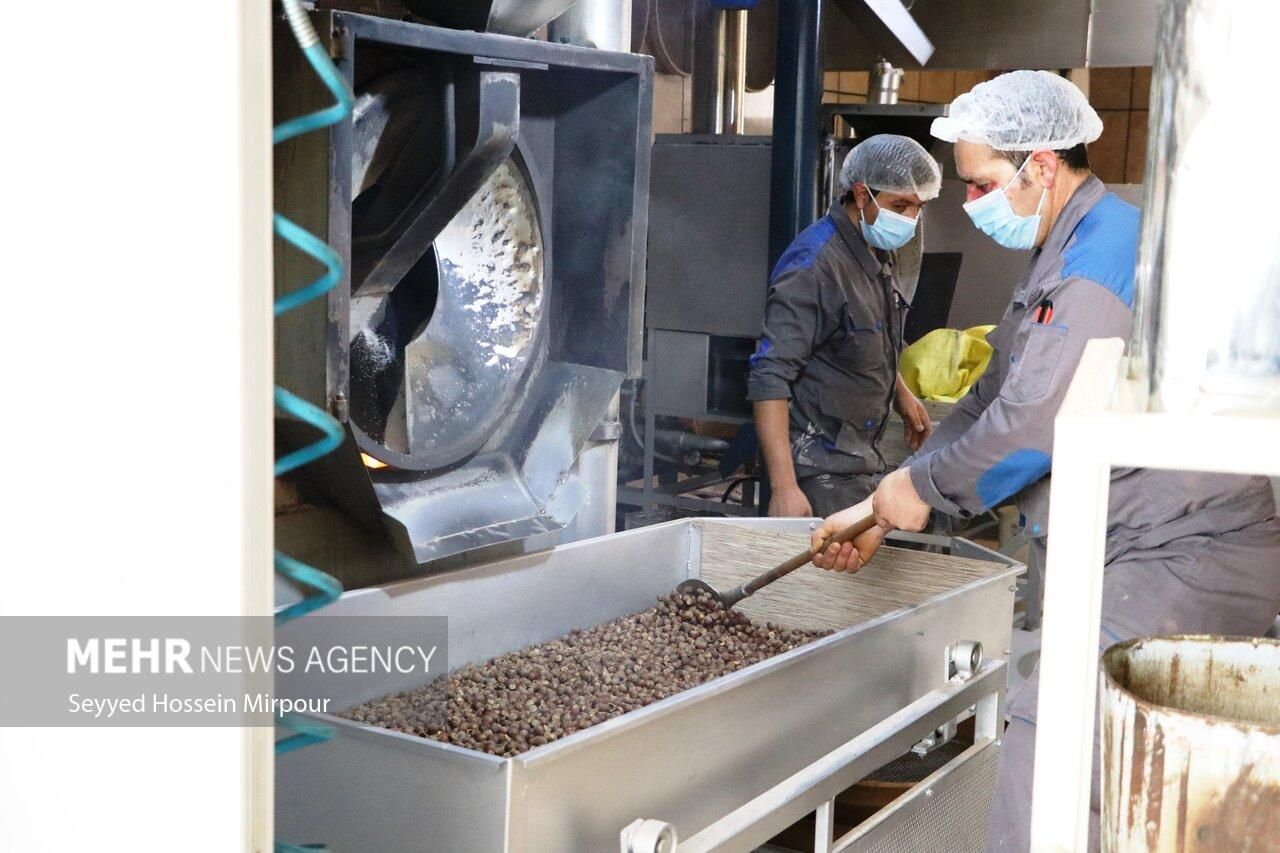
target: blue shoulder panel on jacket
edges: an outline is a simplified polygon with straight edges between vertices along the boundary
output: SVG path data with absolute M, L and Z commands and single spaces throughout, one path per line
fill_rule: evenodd
M 824 216 L 800 233 L 793 241 L 779 259 L 770 276 L 771 283 L 784 273 L 797 268 L 807 269 L 811 267 L 819 254 L 836 231 L 836 225 L 830 216 Z
M 1134 280 L 1140 224 L 1140 211 L 1135 207 L 1122 201 L 1112 193 L 1108 193 L 1087 213 L 1076 228 L 1074 243 L 1065 251 L 1062 274 L 1063 278 L 1078 277 L 1096 282 L 1112 292 L 1129 308 L 1133 308 Z
M 1051 457 L 1042 451 L 1031 449 L 1019 449 L 1009 454 L 981 475 L 977 483 L 976 490 L 979 498 L 985 507 L 990 508 L 1049 473 L 1051 466 Z

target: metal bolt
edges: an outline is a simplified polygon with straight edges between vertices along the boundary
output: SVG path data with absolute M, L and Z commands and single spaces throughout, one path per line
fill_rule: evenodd
M 932 797 L 934 792 L 932 788 L 926 790 L 926 797 Z
M 1012 653 L 1012 649 L 1006 648 L 1003 652 L 1004 656 L 1010 656 Z

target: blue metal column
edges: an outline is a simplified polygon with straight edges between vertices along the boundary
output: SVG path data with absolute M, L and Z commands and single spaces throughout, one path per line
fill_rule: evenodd
M 822 86 L 821 27 L 821 0 L 779 0 L 777 58 L 773 119 L 769 248 L 770 270 L 795 236 L 812 222 L 816 215 L 819 112 Z

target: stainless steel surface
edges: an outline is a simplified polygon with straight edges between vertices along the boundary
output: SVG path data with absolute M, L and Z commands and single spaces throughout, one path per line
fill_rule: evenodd
M 563 532 L 562 542 L 571 542 L 612 533 L 616 530 L 618 465 L 621 428 L 619 421 L 618 400 L 616 395 L 604 420 L 598 425 L 571 469 L 570 476 L 593 485 L 588 491 L 583 503 Z
M 926 67 L 933 69 L 1077 68 L 1086 66 L 1091 0 L 919 0 L 909 12 L 934 48 Z M 882 58 L 904 68 L 919 68 L 923 64 L 906 50 L 885 50 L 886 40 L 875 41 L 864 31 L 866 14 L 861 0 L 838 0 L 826 4 L 823 63 L 829 69 L 869 68 Z
M 641 815 L 661 815 L 686 838 L 943 684 L 940 657 L 945 647 L 964 637 L 978 639 L 989 648 L 1008 648 L 1014 566 L 923 603 L 851 628 L 711 683 L 510 759 L 501 759 L 410 736 L 368 729 L 343 719 L 325 718 L 338 732 L 332 741 L 282 758 L 277 769 L 277 828 L 282 837 L 318 837 L 342 850 L 606 850 L 616 848 L 621 829 Z M 693 524 L 674 522 L 567 545 L 555 550 L 345 595 L 325 611 L 290 622 L 278 631 L 279 642 L 301 641 L 309 631 L 324 631 L 324 619 L 345 614 L 449 614 L 449 667 L 478 661 L 651 606 L 653 599 L 699 571 Z M 700 521 L 805 531 L 806 521 L 761 519 L 746 521 Z M 750 736 L 724 721 L 752 719 Z M 382 693 L 415 685 L 389 681 L 377 686 Z M 856 674 L 852 679 L 831 678 L 837 672 Z M 351 704 L 373 696 L 350 696 Z
M 523 430 L 522 448 L 518 453 L 483 452 L 470 458 L 466 465 L 433 475 L 427 480 L 405 480 L 401 474 L 373 472 L 373 486 L 395 544 L 421 562 L 483 546 L 553 531 L 565 527 L 587 498 L 588 484 L 568 474 L 574 462 L 611 398 L 615 395 L 622 376 L 618 372 L 551 363 L 537 373 L 524 390 L 525 398 L 543 401 L 527 420 L 509 419 L 505 431 Z
M 1092 0 L 1088 65 L 1094 67 L 1148 66 L 1154 63 L 1159 0 Z
M 845 845 L 833 849 L 858 853 L 905 853 L 909 851 L 946 851 L 950 853 L 978 853 L 986 848 L 987 818 L 994 796 L 999 749 L 994 743 L 985 746 L 975 745 L 954 762 L 916 785 L 892 804 L 859 827 Z
M 715 8 L 705 1 L 693 4 L 693 67 L 691 87 L 690 121 L 693 134 L 719 134 L 723 132 L 726 49 L 726 11 Z
M 909 10 L 935 51 L 926 64 L 931 69 L 1071 68 L 1151 65 L 1155 46 L 1156 0 L 919 0 Z M 877 43 L 866 24 L 866 13 L 851 0 L 828 3 L 824 66 L 835 69 L 866 68 L 884 57 L 909 69 L 925 64 L 901 48 L 885 50 L 883 38 Z
M 501 163 L 434 241 L 440 288 L 430 323 L 404 345 L 403 402 L 396 400 L 404 415 L 398 450 L 434 460 L 433 468 L 451 465 L 477 449 L 490 435 L 497 420 L 506 416 L 538 352 L 547 324 L 544 284 L 544 242 L 530 183 L 513 159 Z M 352 334 L 365 337 L 378 334 L 368 326 L 356 326 Z M 384 441 L 393 441 L 390 419 Z
M 823 137 L 823 147 L 819 167 L 821 183 L 819 194 L 819 206 L 827 207 L 840 196 L 839 177 L 843 162 L 852 146 L 852 140 L 831 134 Z
M 688 592 L 693 593 L 700 592 L 704 592 L 724 602 L 724 595 L 718 590 L 710 584 L 698 578 L 693 578 L 682 581 L 676 588 L 676 592 Z M 737 592 L 736 589 L 729 592 Z
M 661 135 L 655 139 L 651 182 L 648 293 L 645 322 L 648 328 L 756 338 L 761 334 L 769 274 L 767 252 L 768 233 L 770 146 L 768 137 L 721 137 Z
M 747 131 L 744 104 L 746 94 L 748 29 L 748 10 L 733 10 L 725 12 L 724 37 L 724 64 L 722 105 L 723 109 L 722 132 L 741 135 Z
M 1201 202 L 1224 179 L 1224 168 L 1258 140 L 1273 139 L 1278 126 L 1272 109 L 1260 108 L 1255 92 L 1240 80 L 1268 79 L 1280 9 L 1275 4 L 1217 3 L 1207 0 L 1173 0 L 1164 6 L 1155 68 L 1145 181 L 1148 187 L 1137 271 L 1134 332 L 1130 342 L 1134 378 L 1148 380 L 1151 408 L 1176 413 L 1262 412 L 1280 414 L 1280 217 L 1246 215 L 1233 223 L 1229 261 L 1202 247 L 1204 218 Z
M 892 63 L 912 62 L 921 66 L 929 62 L 935 51 L 935 46 L 912 14 L 900 0 L 835 0 L 827 5 L 841 9 L 875 48 L 881 57 L 889 59 Z M 869 61 L 858 67 L 867 67 L 873 64 Z
M 576 0 L 405 0 L 405 5 L 413 12 L 433 22 L 449 27 L 501 34 L 524 36 L 553 20 L 574 4 Z
M 448 90 L 453 76 L 448 74 L 441 107 L 430 119 L 421 105 L 422 96 L 407 104 L 393 103 L 402 110 L 388 115 L 374 144 L 375 153 L 390 151 L 396 160 L 372 182 L 379 188 L 353 225 L 352 254 L 352 312 L 364 322 L 385 308 L 383 302 L 400 286 L 465 204 L 472 200 L 514 152 L 520 130 L 521 75 L 483 69 L 465 81 L 469 94 L 463 96 L 475 114 L 474 120 L 457 121 L 451 102 L 457 96 Z M 409 158 L 402 146 L 417 146 L 424 120 L 436 122 L 444 128 L 440 147 Z M 351 174 L 366 174 L 360 185 L 369 185 L 368 167 L 362 160 L 369 150 L 364 145 L 352 148 Z M 353 119 L 353 137 L 362 140 L 371 135 L 363 127 L 369 117 L 362 114 Z M 438 161 L 435 171 L 422 171 L 422 164 Z M 394 150 L 386 137 L 394 138 L 403 148 Z M 418 75 L 425 86 L 431 77 Z M 407 124 L 410 129 L 396 133 Z
M 899 97 L 899 89 L 904 73 L 903 69 L 897 68 L 886 62 L 880 61 L 873 66 L 870 74 L 867 98 L 867 103 L 880 104 L 897 104 Z
M 553 538 L 585 506 L 599 506 L 616 485 L 608 449 L 595 455 L 605 462 L 574 467 L 626 375 L 640 373 L 653 63 L 645 57 L 341 13 L 327 13 L 318 29 L 336 40 L 339 70 L 358 85 L 355 121 L 287 143 L 277 156 L 276 200 L 279 211 L 335 246 L 353 272 L 331 294 L 326 305 L 282 317 L 277 338 L 278 381 L 347 421 L 351 440 L 307 471 L 326 497 L 420 564 L 523 538 Z M 323 94 L 290 51 L 277 57 L 278 111 L 291 116 L 315 108 Z M 309 430 L 282 418 L 277 425 L 282 445 L 293 447 L 314 439 Z M 284 252 L 277 281 L 299 282 L 315 274 Z M 357 449 L 391 467 L 366 469 Z
M 935 689 L 681 843 L 674 848 L 675 853 L 710 853 L 714 851 L 751 850 L 817 808 L 819 816 L 815 850 L 821 852 L 846 848 L 852 839 L 848 836 L 834 841 L 830 836 L 831 822 L 822 819 L 822 804 L 829 805 L 835 796 L 889 760 L 924 729 L 975 705 L 988 724 L 981 728 L 976 744 L 950 766 L 939 771 L 929 781 L 946 778 L 952 767 L 961 767 L 973 757 L 986 752 L 996 753 L 998 711 L 1004 680 L 1004 662 L 992 662 L 970 681 L 950 683 Z
M 553 20 L 548 27 L 548 40 L 612 51 L 630 52 L 632 44 L 632 0 L 577 0 L 572 6 Z

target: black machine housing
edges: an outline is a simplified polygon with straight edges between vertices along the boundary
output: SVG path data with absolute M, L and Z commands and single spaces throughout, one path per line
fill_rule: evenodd
M 420 564 L 487 545 L 552 533 L 570 522 L 592 488 L 573 473 L 575 459 L 608 411 L 623 378 L 640 374 L 652 99 L 652 59 L 517 37 L 455 30 L 337 11 L 316 13 L 317 27 L 357 97 L 354 118 L 322 133 L 295 138 L 275 149 L 276 210 L 329 242 L 344 259 L 345 275 L 327 299 L 281 316 L 277 329 L 276 364 L 279 384 L 330 411 L 348 430 L 343 447 L 305 469 L 312 485 L 368 527 L 386 530 L 398 548 Z M 276 119 L 284 119 L 325 105 L 325 93 L 295 49 L 279 49 L 275 58 Z M 278 243 L 275 274 L 279 292 L 294 289 L 317 275 L 314 262 Z M 306 426 L 281 417 L 276 428 L 283 445 L 298 446 L 314 437 Z

